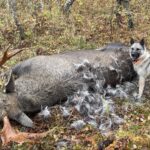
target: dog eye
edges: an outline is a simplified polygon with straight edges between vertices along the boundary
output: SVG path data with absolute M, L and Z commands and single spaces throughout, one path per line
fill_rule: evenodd
M 131 50 L 134 50 L 134 48 L 131 48 Z
M 141 49 L 138 48 L 135 50 L 139 51 Z

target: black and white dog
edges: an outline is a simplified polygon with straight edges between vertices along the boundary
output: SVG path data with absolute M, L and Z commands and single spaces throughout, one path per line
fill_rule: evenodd
M 130 56 L 132 59 L 134 68 L 137 73 L 139 77 L 139 90 L 138 97 L 136 98 L 140 99 L 142 96 L 145 84 L 145 81 L 148 76 L 149 76 L 150 72 L 150 54 L 147 50 L 145 46 L 145 43 L 143 38 L 140 42 L 135 42 L 132 38 L 130 42 L 131 43 L 130 52 Z

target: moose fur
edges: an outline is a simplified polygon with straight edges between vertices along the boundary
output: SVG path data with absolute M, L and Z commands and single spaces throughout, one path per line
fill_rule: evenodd
M 71 95 L 78 90 L 78 88 L 83 85 L 83 81 L 80 77 L 80 72 L 78 69 L 80 68 L 76 65 L 81 63 L 85 60 L 87 60 L 91 63 L 99 66 L 97 71 L 102 73 L 105 81 L 103 87 L 105 87 L 108 85 L 114 86 L 125 81 L 130 81 L 134 79 L 136 75 L 133 68 L 131 59 L 130 59 L 128 50 L 129 48 L 121 44 L 110 44 L 100 50 L 86 50 L 66 52 L 61 54 L 57 54 L 49 56 L 37 56 L 24 61 L 18 64 L 12 68 L 12 71 L 9 71 L 9 79 L 6 85 L 6 93 L 1 93 L 0 98 L 0 121 L 6 115 L 20 123 L 25 126 L 32 127 L 33 125 L 32 120 L 24 113 L 31 113 L 40 111 L 41 106 L 52 106 L 56 104 L 60 103 L 66 100 L 69 95 Z

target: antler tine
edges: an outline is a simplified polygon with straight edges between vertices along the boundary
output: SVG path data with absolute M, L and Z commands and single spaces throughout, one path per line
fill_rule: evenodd
M 22 49 L 17 49 L 13 50 L 13 52 L 8 54 L 7 52 L 7 58 L 9 59 L 19 53 L 25 49 L 26 48 Z
M 24 50 L 26 48 L 20 49 L 16 49 L 12 51 L 14 52 L 8 53 L 8 51 L 10 47 L 9 45 L 8 47 L 3 54 L 2 58 L 0 58 L 0 67 L 8 60 L 12 57 Z

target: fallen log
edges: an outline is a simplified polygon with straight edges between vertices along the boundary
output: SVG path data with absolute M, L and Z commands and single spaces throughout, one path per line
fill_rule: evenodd
M 0 120 L 2 120 L 4 116 L 8 116 L 8 117 L 17 121 L 23 125 L 29 127 L 33 126 L 32 120 L 24 113 L 31 113 L 40 111 L 41 106 L 52 106 L 60 103 L 68 99 L 66 98 L 71 95 L 79 89 L 84 84 L 89 84 L 89 87 L 91 87 L 91 82 L 87 82 L 82 75 L 84 74 L 83 69 L 85 65 L 95 64 L 95 71 L 99 76 L 100 80 L 104 81 L 102 86 L 105 87 L 108 85 L 115 86 L 116 84 L 120 84 L 126 81 L 132 81 L 136 77 L 136 73 L 134 72 L 131 60 L 128 51 L 128 47 L 121 44 L 110 44 L 105 47 L 99 50 L 87 50 L 75 51 L 67 52 L 50 56 L 38 56 L 24 61 L 14 66 L 7 76 L 8 81 L 7 81 L 5 93 L 1 93 L 0 100 Z M 12 79 L 15 78 L 15 80 Z

